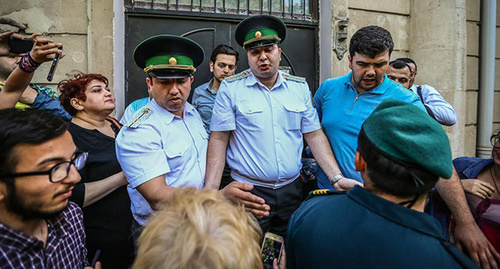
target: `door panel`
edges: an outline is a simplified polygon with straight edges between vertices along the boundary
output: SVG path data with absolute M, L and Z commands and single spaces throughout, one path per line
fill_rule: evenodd
M 133 52 L 136 46 L 143 40 L 151 36 L 161 34 L 169 34 L 180 35 L 190 38 L 202 46 L 205 52 L 205 58 L 203 62 L 197 69 L 192 89 L 206 82 L 213 77 L 209 69 L 210 56 L 214 48 L 220 44 L 228 44 L 240 53 L 239 61 L 237 67 L 237 73 L 243 71 L 248 68 L 246 51 L 238 45 L 234 37 L 234 32 L 239 20 L 232 18 L 205 18 L 176 15 L 160 16 L 156 14 L 141 14 L 126 13 L 126 48 L 125 52 L 126 86 L 125 92 L 126 105 L 137 99 L 147 97 L 146 74 L 136 66 L 133 60 Z M 291 66 L 291 74 L 306 78 L 312 92 L 318 87 L 318 75 L 319 71 L 318 58 L 318 42 L 317 27 L 309 25 L 298 25 L 287 23 L 287 37 L 281 46 L 283 55 L 280 66 Z

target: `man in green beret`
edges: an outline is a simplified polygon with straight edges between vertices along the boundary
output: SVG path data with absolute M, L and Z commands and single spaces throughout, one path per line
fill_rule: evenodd
M 477 268 L 476 264 L 445 239 L 441 233 L 439 223 L 432 217 L 423 213 L 426 197 L 440 177 L 449 179 L 453 173 L 451 152 L 447 135 L 439 124 L 414 105 L 394 99 L 387 99 L 381 103 L 365 121 L 358 136 L 358 147 L 355 158 L 355 168 L 361 173 L 365 189 L 356 186 L 347 193 L 333 190 L 320 190 L 312 192 L 310 196 L 294 214 L 290 220 L 286 242 L 287 264 L 290 268 Z
M 260 15 L 245 19 L 237 26 L 235 34 L 236 41 L 247 50 L 249 69 L 243 72 L 223 80 L 214 104 L 209 144 L 205 187 L 218 189 L 227 153 L 227 162 L 231 169 L 231 177 L 235 180 L 221 191 L 230 200 L 242 204 L 258 218 L 263 232 L 270 231 L 284 236 L 289 218 L 302 202 L 302 181 L 300 175 L 303 140 L 307 142 L 319 164 L 332 179 L 335 174 L 333 164 L 335 160 L 327 139 L 321 128 L 317 114 L 312 104 L 310 91 L 304 78 L 293 76 L 278 70 L 281 58 L 281 49 L 278 45 L 286 38 L 286 25 L 278 18 L 268 15 Z
M 135 220 L 134 225 L 137 229 L 146 224 L 150 214 L 168 195 L 173 188 L 183 185 L 199 188 L 203 186 L 205 173 L 206 155 L 208 136 L 203 126 L 202 120 L 196 109 L 186 102 L 191 90 L 191 85 L 194 79 L 193 75 L 198 65 L 203 61 L 204 55 L 203 49 L 196 43 L 189 39 L 177 36 L 167 35 L 159 35 L 148 38 L 138 45 L 134 52 L 134 59 L 137 65 L 147 73 L 146 81 L 151 93 L 152 99 L 143 107 L 124 125 L 116 139 L 116 154 L 129 183 L 128 189 L 132 204 L 131 208 Z

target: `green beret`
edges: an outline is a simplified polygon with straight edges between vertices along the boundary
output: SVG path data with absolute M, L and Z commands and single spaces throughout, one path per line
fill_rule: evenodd
M 394 159 L 400 163 L 407 166 L 420 168 L 440 177 L 445 178 L 451 178 L 453 170 L 450 144 L 447 136 L 441 125 L 422 110 L 411 104 L 401 101 L 393 99 L 386 99 L 380 104 L 364 122 L 361 130 L 370 142 L 388 157 Z
M 250 49 L 252 48 L 272 45 L 284 41 L 286 34 L 286 25 L 279 19 L 270 15 L 256 15 L 248 18 L 239 23 L 235 31 L 235 38 L 238 44 L 246 49 Z
M 141 42 L 134 50 L 134 59 L 137 65 L 150 75 L 157 78 L 180 78 L 190 76 L 196 71 L 196 67 L 202 63 L 204 58 L 204 51 L 200 45 L 188 38 L 172 35 L 164 35 L 152 36 Z

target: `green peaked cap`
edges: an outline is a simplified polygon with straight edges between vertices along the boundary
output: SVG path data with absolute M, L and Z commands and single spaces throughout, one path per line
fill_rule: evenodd
M 417 167 L 428 171 L 435 175 L 444 178 L 450 178 L 453 170 L 451 150 L 449 141 L 447 136 L 440 124 L 429 116 L 426 112 L 411 104 L 401 101 L 393 99 L 386 99 L 379 105 L 365 121 L 362 127 L 362 131 L 371 143 L 388 156 L 397 159 L 401 163 L 411 167 Z

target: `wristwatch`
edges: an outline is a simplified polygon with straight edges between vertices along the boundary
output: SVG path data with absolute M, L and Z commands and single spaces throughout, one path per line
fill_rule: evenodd
M 333 186 L 341 179 L 345 177 L 341 174 L 343 173 L 341 173 L 336 175 L 331 179 L 329 179 L 329 180 L 332 185 Z

